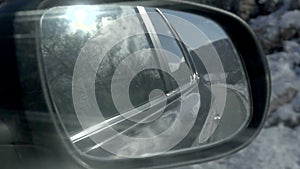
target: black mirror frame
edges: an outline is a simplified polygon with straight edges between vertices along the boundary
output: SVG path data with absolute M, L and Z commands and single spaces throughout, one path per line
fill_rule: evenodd
M 102 160 L 90 158 L 76 152 L 71 141 L 67 139 L 63 127 L 59 121 L 58 113 L 51 99 L 44 72 L 40 47 L 38 52 L 39 68 L 43 87 L 44 95 L 46 99 L 48 107 L 56 127 L 63 140 L 67 151 L 73 156 L 73 160 L 78 162 L 85 167 L 90 168 L 126 168 L 126 166 L 133 168 L 162 168 L 175 167 L 215 160 L 238 151 L 248 145 L 258 134 L 261 129 L 266 118 L 269 104 L 271 87 L 270 82 L 270 74 L 266 58 L 260 45 L 253 32 L 245 22 L 236 16 L 228 12 L 212 7 L 192 2 L 169 0 L 167 1 L 137 1 L 122 3 L 117 3 L 124 5 L 141 5 L 147 7 L 154 7 L 181 11 L 200 15 L 212 19 L 222 27 L 231 39 L 239 53 L 244 64 L 248 76 L 251 92 L 252 106 L 251 110 L 253 115 L 247 128 L 229 139 L 223 142 L 200 148 L 194 148 L 174 153 L 168 153 L 151 157 L 143 158 L 126 159 L 106 160 Z M 52 1 L 51 4 L 44 3 L 38 8 L 45 9 L 55 6 L 69 5 L 73 4 Z M 89 4 L 100 4 L 94 0 L 87 3 Z M 37 46 L 39 45 L 40 39 L 37 39 Z M 36 31 L 39 33 L 39 24 Z

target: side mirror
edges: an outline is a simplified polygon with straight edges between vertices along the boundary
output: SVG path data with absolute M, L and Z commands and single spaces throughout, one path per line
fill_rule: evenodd
M 221 10 L 189 2 L 150 2 L 146 1 L 122 4 L 71 6 L 54 7 L 45 12 L 40 22 L 39 43 L 41 48 L 39 59 L 45 94 L 49 101 L 48 107 L 53 115 L 55 123 L 69 153 L 83 165 L 93 168 L 123 168 L 170 167 L 212 160 L 240 150 L 252 141 L 261 129 L 266 116 L 270 92 L 270 79 L 265 57 L 253 33 L 245 23 L 235 16 Z

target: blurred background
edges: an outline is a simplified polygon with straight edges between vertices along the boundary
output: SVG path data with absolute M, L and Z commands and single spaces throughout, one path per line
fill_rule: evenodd
M 216 161 L 181 168 L 196 169 L 289 169 L 300 169 L 300 72 L 300 0 L 203 0 L 194 1 L 215 6 L 237 14 L 247 22 L 256 34 L 261 43 L 266 54 L 271 72 L 272 86 L 272 94 L 269 115 L 263 130 L 259 135 L 248 147 L 241 151 L 228 157 Z

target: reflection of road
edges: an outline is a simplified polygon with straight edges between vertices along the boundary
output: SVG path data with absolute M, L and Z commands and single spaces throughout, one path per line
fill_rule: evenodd
M 218 127 L 214 133 L 212 138 L 210 138 L 209 142 L 219 141 L 227 138 L 231 136 L 240 131 L 244 128 L 248 121 L 250 116 L 249 111 L 248 104 L 246 103 L 245 105 L 245 101 L 243 97 L 239 91 L 232 89 L 227 88 L 227 95 L 226 104 L 223 115 L 220 120 L 219 126 Z M 217 120 L 219 119 L 215 119 L 213 120 Z
M 247 108 L 242 96 L 237 90 L 228 89 L 226 104 L 223 115 L 219 117 L 214 114 L 214 109 L 212 108 L 207 117 L 207 123 L 202 127 L 201 131 L 195 130 L 189 134 L 189 139 L 193 139 L 197 138 L 197 140 L 190 140 L 194 142 L 193 146 L 196 146 L 214 142 L 221 141 L 233 135 L 237 132 L 244 128 L 249 118 L 249 111 L 246 111 Z M 213 126 L 215 125 L 219 126 L 215 129 Z
M 222 39 L 212 42 L 213 45 L 219 54 L 219 58 L 221 59 L 224 69 L 224 72 L 215 72 L 208 74 L 205 69 L 202 62 L 197 56 L 204 57 L 206 56 L 204 51 L 209 50 L 211 46 L 207 45 L 204 45 L 196 49 L 190 50 L 190 52 L 194 59 L 193 59 L 197 66 L 197 70 L 199 74 L 201 82 L 207 86 L 214 86 L 218 89 L 222 89 L 222 86 L 228 89 L 227 92 L 226 104 L 224 112 L 225 115 L 220 114 L 213 109 L 217 105 L 213 105 L 207 118 L 207 120 L 202 131 L 198 142 L 205 143 L 206 141 L 211 142 L 217 141 L 223 139 L 227 136 L 228 137 L 236 132 L 235 129 L 237 130 L 244 126 L 244 123 L 248 120 L 249 116 L 249 103 L 248 99 L 249 95 L 247 85 L 247 81 L 242 65 L 236 52 L 231 43 L 228 39 Z M 213 96 L 213 100 L 220 97 L 217 93 Z M 220 126 L 217 129 L 215 133 L 216 126 Z M 222 83 L 225 81 L 226 79 L 226 84 Z M 202 96 L 202 98 L 207 96 Z M 209 136 L 213 135 L 213 137 Z

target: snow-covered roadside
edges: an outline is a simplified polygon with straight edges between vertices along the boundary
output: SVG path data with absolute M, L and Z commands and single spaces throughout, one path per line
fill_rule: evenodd
M 268 61 L 271 72 L 272 86 L 272 98 L 269 118 L 268 118 L 266 123 L 266 127 L 275 126 L 279 124 L 284 124 L 285 126 L 293 128 L 300 125 L 300 63 L 300 44 L 295 41 L 286 41 L 282 43 L 285 51 L 269 55 L 268 56 Z
M 293 129 L 286 127 L 282 125 L 276 126 L 278 127 L 265 128 L 259 135 L 254 142 L 250 144 L 247 148 L 237 153 L 225 158 L 219 160 L 192 166 L 177 168 L 180 169 L 300 169 L 300 163 L 300 127 Z

